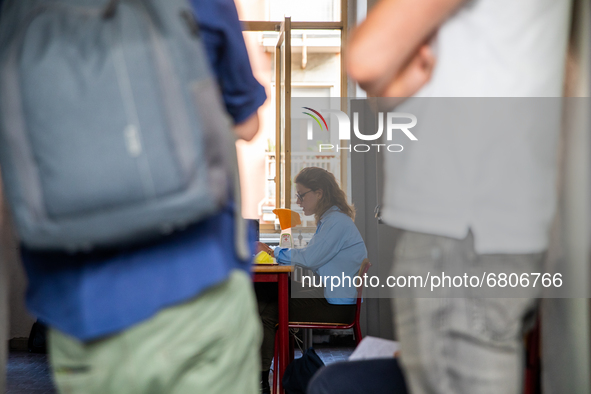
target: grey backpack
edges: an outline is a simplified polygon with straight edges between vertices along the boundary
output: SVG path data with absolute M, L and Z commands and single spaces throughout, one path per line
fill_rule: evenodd
M 211 73 L 190 5 L 186 0 L 5 0 L 0 27 L 0 166 L 5 189 L 21 241 L 31 249 L 82 251 L 120 246 L 142 241 L 186 227 L 216 213 L 232 199 L 236 207 L 238 255 L 246 258 L 245 225 L 241 218 L 235 140 L 229 118 L 225 112 L 217 86 Z

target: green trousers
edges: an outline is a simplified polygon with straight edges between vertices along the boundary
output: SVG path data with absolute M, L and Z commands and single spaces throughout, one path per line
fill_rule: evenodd
M 50 329 L 49 338 L 50 360 L 56 385 L 60 394 L 199 394 L 259 394 L 261 327 L 250 277 L 244 272 L 234 271 L 227 281 L 208 290 L 199 296 L 185 303 L 164 309 L 152 318 L 116 335 L 88 343 L 81 342 L 54 329 Z

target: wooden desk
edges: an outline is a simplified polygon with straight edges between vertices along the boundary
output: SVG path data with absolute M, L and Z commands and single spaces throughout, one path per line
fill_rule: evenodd
M 279 360 L 275 360 L 275 373 L 277 373 L 279 388 L 279 393 L 284 393 L 281 385 L 281 381 L 287 365 L 289 356 L 289 333 L 288 329 L 289 303 L 289 293 L 288 288 L 289 275 L 293 270 L 293 266 L 279 265 L 253 265 L 252 270 L 254 274 L 253 279 L 254 282 L 278 282 L 278 308 L 279 312 L 278 321 L 278 346 Z

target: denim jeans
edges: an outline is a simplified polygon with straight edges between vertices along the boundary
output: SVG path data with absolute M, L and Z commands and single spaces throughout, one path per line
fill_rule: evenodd
M 523 337 L 524 329 L 534 321 L 541 285 L 535 288 L 531 287 L 523 290 L 524 298 L 479 298 L 475 289 L 460 290 L 453 297 L 425 298 L 412 297 L 412 289 L 392 289 L 395 327 L 401 344 L 400 360 L 411 394 L 516 394 L 521 393 L 524 368 L 524 354 Z M 462 240 L 440 236 L 404 231 L 401 235 L 394 254 L 393 275 L 423 275 L 427 272 L 457 274 L 473 272 L 476 267 L 488 272 L 523 273 L 541 272 L 543 253 L 529 254 L 510 254 L 480 255 L 475 252 L 472 233 Z M 465 297 L 461 298 L 461 292 L 465 292 Z

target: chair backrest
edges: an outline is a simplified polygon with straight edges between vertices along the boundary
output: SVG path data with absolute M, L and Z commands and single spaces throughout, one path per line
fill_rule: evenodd
M 357 291 L 356 310 L 354 323 L 359 324 L 362 297 L 363 283 L 357 287 Z M 365 258 L 362 263 L 359 271 L 357 276 L 362 277 L 366 274 L 371 266 L 371 264 L 368 258 Z
M 369 269 L 372 265 L 369 260 L 368 258 L 365 258 L 362 263 L 359 271 L 357 276 L 358 276 L 362 278 L 367 273 Z M 357 295 L 358 301 L 359 303 L 362 296 L 363 284 L 363 282 L 362 285 L 357 287 Z
M 356 309 L 354 321 L 348 326 L 342 327 L 342 324 L 333 327 L 331 323 L 325 324 L 321 323 L 307 322 L 290 322 L 290 327 L 311 328 L 335 328 L 333 329 L 341 328 L 353 328 L 356 330 L 355 335 L 358 340 L 357 342 L 359 343 L 361 336 L 361 332 L 359 328 L 359 322 L 361 305 L 363 285 L 363 279 L 361 285 L 357 287 L 357 292 Z M 371 266 L 369 259 L 365 258 L 362 263 L 360 269 L 358 273 L 355 277 L 363 277 L 368 271 Z

